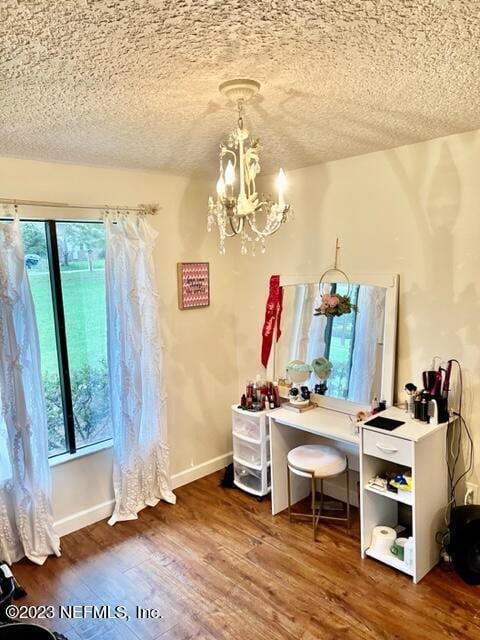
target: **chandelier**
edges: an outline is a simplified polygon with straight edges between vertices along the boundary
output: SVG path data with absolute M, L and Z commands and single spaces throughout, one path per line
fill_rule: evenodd
M 208 209 L 208 232 L 216 224 L 219 230 L 219 253 L 225 255 L 225 238 L 239 235 L 241 239 L 241 255 L 247 255 L 249 242 L 254 256 L 259 242 L 261 254 L 265 252 L 265 238 L 276 232 L 290 217 L 290 207 L 285 201 L 286 176 L 281 168 L 276 179 L 277 201 L 258 195 L 255 180 L 260 171 L 259 153 L 261 149 L 259 140 L 250 135 L 244 124 L 244 104 L 260 90 L 260 84 L 253 80 L 230 80 L 219 85 L 219 91 L 231 101 L 236 102 L 238 110 L 238 123 L 236 128 L 229 136 L 226 142 L 220 144 L 220 161 L 219 176 L 216 186 L 216 197 L 209 196 Z M 260 225 L 259 219 L 263 219 L 263 227 L 259 229 Z

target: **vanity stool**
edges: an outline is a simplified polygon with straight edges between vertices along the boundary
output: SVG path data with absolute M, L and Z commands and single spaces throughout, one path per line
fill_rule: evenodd
M 313 523 L 313 538 L 315 542 L 319 520 L 333 520 L 345 522 L 349 528 L 350 524 L 349 479 L 349 468 L 347 456 L 337 449 L 331 446 L 313 444 L 299 446 L 289 451 L 287 457 L 288 516 L 291 522 L 292 516 L 311 518 Z M 337 476 L 345 473 L 347 498 L 346 507 L 346 517 L 327 516 L 322 513 L 323 507 L 323 480 Z M 311 479 L 311 514 L 295 513 L 291 511 L 291 489 L 290 484 L 292 474 Z M 316 480 L 320 480 L 321 496 L 318 511 L 316 509 L 315 493 L 316 493 Z

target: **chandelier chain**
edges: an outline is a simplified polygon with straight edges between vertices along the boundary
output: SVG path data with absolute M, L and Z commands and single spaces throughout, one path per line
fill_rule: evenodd
M 237 102 L 238 118 L 238 125 L 240 130 L 243 130 L 244 122 L 243 116 L 244 114 L 244 103 L 243 99 L 239 99 Z

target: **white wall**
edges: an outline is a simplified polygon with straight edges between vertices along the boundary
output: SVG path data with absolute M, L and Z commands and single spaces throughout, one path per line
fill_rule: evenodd
M 240 389 L 247 378 L 260 371 L 260 336 L 270 274 L 303 274 L 320 273 L 333 263 L 335 238 L 339 236 L 341 245 L 341 266 L 349 272 L 400 273 L 400 298 L 397 377 L 397 393 L 401 392 L 405 383 L 412 380 L 421 383 L 420 373 L 437 353 L 444 358 L 458 358 L 463 365 L 465 377 L 465 413 L 476 440 L 476 481 L 480 482 L 480 233 L 480 132 L 476 131 L 288 172 L 288 199 L 295 209 L 295 220 L 267 241 L 266 256 L 243 257 L 236 254 L 236 280 L 241 284 L 237 293 L 237 339 Z M 264 191 L 272 190 L 267 178 Z
M 0 158 L 0 197 L 81 203 L 135 204 L 158 202 L 162 211 L 149 221 L 160 232 L 155 257 L 162 308 L 161 320 L 166 348 L 166 370 L 172 474 L 176 485 L 220 467 L 228 463 L 231 444 L 230 405 L 235 400 L 238 376 L 236 371 L 232 296 L 231 257 L 219 258 L 215 234 L 206 234 L 207 183 L 182 177 L 157 173 Z M 53 467 L 55 519 L 62 521 L 60 529 L 64 532 L 108 514 L 112 499 L 111 474 L 111 451 L 107 450 Z M 197 261 L 210 261 L 211 289 L 211 306 L 204 309 L 179 311 L 177 301 L 176 262 Z M 99 214 L 78 211 L 31 209 L 22 208 L 20 213 L 26 217 L 85 218 Z M 78 520 L 71 517 L 85 511 Z
M 114 204 L 160 203 L 162 210 L 151 222 L 161 232 L 155 258 L 163 304 L 162 323 L 167 350 L 167 375 L 172 471 L 176 485 L 226 464 L 231 447 L 229 407 L 247 380 L 260 371 L 260 336 L 269 277 L 273 273 L 292 274 L 319 273 L 333 261 L 335 238 L 340 236 L 342 268 L 352 272 L 400 273 L 400 294 L 397 387 L 399 393 L 407 381 L 416 380 L 435 354 L 461 360 L 465 374 L 465 413 L 477 441 L 477 479 L 480 483 L 480 294 L 480 181 L 477 176 L 480 165 L 480 132 L 474 132 L 288 172 L 289 185 L 288 198 L 295 210 L 295 220 L 267 241 L 267 255 L 241 257 L 236 240 L 228 241 L 226 257 L 218 257 L 216 236 L 205 231 L 205 204 L 210 184 L 163 174 L 7 159 L 0 159 L 0 196 L 76 202 L 104 202 Z M 64 532 L 108 514 L 111 507 L 111 454 L 108 450 L 53 468 L 55 516 Z M 179 311 L 177 307 L 176 262 L 202 259 L 211 263 L 211 306 L 205 310 Z M 40 210 L 30 210 L 27 215 L 44 215 Z

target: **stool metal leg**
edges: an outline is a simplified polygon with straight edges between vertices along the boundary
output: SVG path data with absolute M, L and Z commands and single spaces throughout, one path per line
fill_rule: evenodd
M 346 505 L 347 527 L 348 531 L 350 528 L 350 506 L 349 485 L 349 472 L 348 457 L 347 459 L 347 464 L 345 472 L 346 476 L 346 498 L 347 500 Z
M 321 483 L 321 496 L 318 511 L 316 513 L 316 481 L 315 472 L 306 471 L 305 469 L 298 468 L 288 462 L 287 467 L 287 483 L 288 505 L 288 513 L 289 521 L 292 521 L 293 517 L 306 518 L 312 518 L 313 539 L 316 541 L 316 531 L 321 520 L 326 520 L 345 522 L 349 531 L 350 527 L 350 510 L 349 481 L 349 466 L 347 457 L 346 462 L 346 468 L 341 473 L 328 476 L 328 478 L 339 476 L 344 473 L 346 490 L 347 494 L 346 499 L 346 517 L 340 517 L 327 515 L 323 515 L 323 507 L 324 499 L 323 488 L 324 490 L 323 482 L 324 478 L 319 478 Z M 307 474 L 311 474 L 311 514 L 295 512 L 292 510 L 291 495 L 291 472 L 300 471 L 303 477 L 308 477 Z
M 291 514 L 291 488 L 290 469 L 287 463 L 287 483 L 288 503 L 288 517 L 290 522 L 292 521 Z

